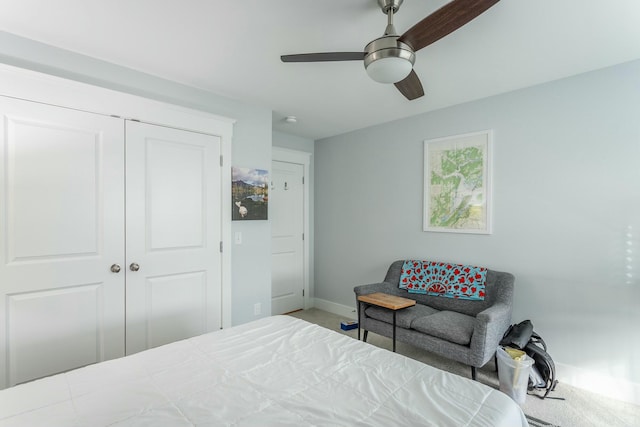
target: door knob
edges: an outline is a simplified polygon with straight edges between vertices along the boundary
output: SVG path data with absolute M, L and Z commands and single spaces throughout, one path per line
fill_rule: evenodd
M 118 264 L 113 264 L 110 268 L 110 270 L 114 273 L 118 273 L 120 272 L 121 268 Z
M 136 272 L 134 271 L 138 271 L 140 268 L 139 264 L 135 263 L 131 263 L 130 266 L 130 270 Z

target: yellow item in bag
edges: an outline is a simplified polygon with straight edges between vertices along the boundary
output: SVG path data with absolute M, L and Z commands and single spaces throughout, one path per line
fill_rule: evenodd
M 526 354 L 524 351 L 508 347 L 503 348 L 509 355 L 513 359 L 519 361 L 523 360 L 526 356 Z

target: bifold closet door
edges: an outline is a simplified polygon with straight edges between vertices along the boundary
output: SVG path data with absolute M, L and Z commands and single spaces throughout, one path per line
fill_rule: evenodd
M 127 259 L 126 302 L 126 353 L 130 354 L 149 348 L 221 328 L 221 258 L 220 159 L 221 141 L 218 137 L 131 121 L 126 121 L 126 255 Z
M 123 121 L 115 118 L 0 96 L 0 387 L 10 386 L 44 376 L 123 355 L 124 349 L 124 156 Z

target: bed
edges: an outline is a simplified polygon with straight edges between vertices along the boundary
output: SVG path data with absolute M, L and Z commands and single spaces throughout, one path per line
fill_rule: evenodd
M 148 426 L 159 427 L 216 426 L 457 426 L 528 426 L 520 407 L 503 393 L 484 385 L 356 340 L 344 335 L 290 316 L 273 316 L 245 324 L 184 340 L 122 358 L 85 367 L 0 391 L 0 426 L 32 427 L 37 426 Z

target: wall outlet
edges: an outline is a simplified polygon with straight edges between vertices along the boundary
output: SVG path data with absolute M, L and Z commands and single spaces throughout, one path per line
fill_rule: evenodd
M 255 303 L 254 306 L 254 315 L 256 316 L 261 314 L 261 303 Z

